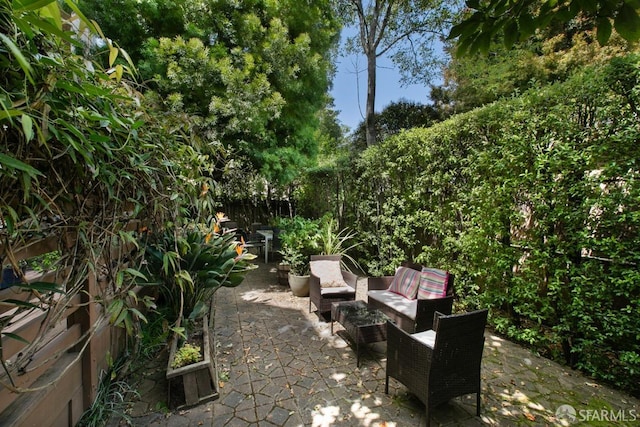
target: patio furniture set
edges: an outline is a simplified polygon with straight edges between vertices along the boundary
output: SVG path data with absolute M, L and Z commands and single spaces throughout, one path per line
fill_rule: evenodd
M 428 427 L 430 409 L 457 396 L 476 393 L 476 415 L 480 416 L 480 371 L 484 340 L 484 332 L 488 311 L 484 309 L 466 313 L 452 314 L 453 290 L 453 276 L 445 271 L 407 262 L 398 268 L 394 276 L 368 278 L 367 302 L 355 299 L 356 275 L 341 269 L 339 256 L 313 256 L 310 263 L 311 269 L 309 312 L 315 306 L 320 317 L 330 314 L 331 330 L 334 334 L 334 322 L 341 323 L 348 338 L 355 346 L 358 368 L 360 364 L 360 346 L 387 340 L 385 393 L 388 393 L 389 378 L 393 377 L 402 383 L 425 404 Z

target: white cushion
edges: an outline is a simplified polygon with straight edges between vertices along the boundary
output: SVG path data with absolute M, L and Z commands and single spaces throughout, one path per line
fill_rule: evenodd
M 430 347 L 430 348 L 434 348 L 435 343 L 436 333 L 434 330 L 428 330 L 423 332 L 412 334 L 412 337 Z
M 320 290 L 321 295 L 340 294 L 344 293 L 353 292 L 355 293 L 355 289 L 350 286 L 346 285 L 348 286 L 334 287 L 325 287 Z
M 388 306 L 394 310 L 412 319 L 415 319 L 417 308 L 417 299 L 410 299 L 406 298 L 401 295 L 385 290 L 372 290 L 368 292 L 368 298 L 376 300 Z
M 343 277 L 340 265 L 340 261 L 325 260 L 310 261 L 310 269 L 312 274 L 320 279 L 320 284 L 321 288 L 336 288 L 348 286 Z

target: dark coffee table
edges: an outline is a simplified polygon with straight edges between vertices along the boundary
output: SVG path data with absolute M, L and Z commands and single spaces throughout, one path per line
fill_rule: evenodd
M 364 301 L 358 300 L 356 301 L 345 301 L 332 303 L 331 310 L 331 332 L 334 333 L 333 328 L 334 321 L 339 322 L 344 328 L 349 337 L 356 343 L 357 365 L 359 368 L 359 361 L 360 355 L 359 348 L 360 344 L 368 344 L 386 340 L 386 323 L 389 319 L 385 314 L 378 310 L 369 308 Z

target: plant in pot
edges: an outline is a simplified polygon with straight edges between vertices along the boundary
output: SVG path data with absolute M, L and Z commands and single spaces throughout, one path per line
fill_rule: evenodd
M 283 258 L 283 262 L 289 265 L 289 285 L 294 295 L 299 296 L 308 296 L 309 292 L 309 287 L 308 283 L 309 275 L 309 256 L 317 252 L 318 248 L 318 240 L 319 222 L 298 216 L 294 216 L 293 218 L 281 219 L 279 224 L 282 230 L 280 235 L 281 245 L 281 253 Z
M 209 342 L 209 331 L 213 296 L 220 287 L 236 287 L 243 281 L 246 272 L 257 267 L 251 262 L 256 256 L 247 252 L 235 239 L 235 233 L 220 234 L 218 223 L 212 228 L 202 225 L 193 225 L 183 228 L 171 227 L 149 237 L 145 247 L 146 272 L 160 288 L 158 304 L 173 332 L 167 370 L 167 379 L 181 379 L 184 390 L 184 406 L 191 406 L 217 397 L 217 383 L 213 358 L 213 347 Z M 169 389 L 169 403 L 175 406 L 182 407 L 171 402 L 171 383 Z M 194 355 L 196 348 L 200 357 Z M 185 361 L 195 362 L 184 365 Z
M 357 234 L 347 228 L 339 229 L 338 221 L 334 219 L 331 215 L 325 215 L 320 221 L 318 235 L 318 247 L 320 255 L 342 255 L 341 260 L 342 268 L 347 271 L 351 271 L 351 266 L 361 270 L 360 265 L 348 252 L 362 243 L 357 241 L 353 242 Z M 346 259 L 350 263 L 345 263 Z

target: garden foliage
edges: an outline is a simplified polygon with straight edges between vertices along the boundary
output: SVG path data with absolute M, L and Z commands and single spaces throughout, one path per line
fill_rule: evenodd
M 426 129 L 412 129 L 365 151 L 359 163 L 360 178 L 354 190 L 358 225 L 369 272 L 390 273 L 404 258 L 450 270 L 456 275 L 456 288 L 462 308 L 491 307 L 492 321 L 498 332 L 529 345 L 550 357 L 561 358 L 590 374 L 636 393 L 640 392 L 640 274 L 638 270 L 640 240 L 639 119 L 636 109 L 640 87 L 640 59 L 633 55 L 584 71 L 565 82 L 468 112 Z
M 221 147 L 203 143 L 193 131 L 198 121 L 183 113 L 164 112 L 157 108 L 153 98 L 145 98 L 130 79 L 134 72 L 126 53 L 110 40 L 102 37 L 100 29 L 84 16 L 74 1 L 64 0 L 64 7 L 53 1 L 24 0 L 18 1 L 0 0 L 0 71 L 2 90 L 0 97 L 0 237 L 2 244 L 1 263 L 17 266 L 18 253 L 36 240 L 50 236 L 58 245 L 51 269 L 58 271 L 57 283 L 20 282 L 17 287 L 38 296 L 30 301 L 4 300 L 8 310 L 0 323 L 3 338 L 23 341 L 27 345 L 5 372 L 10 376 L 21 370 L 46 343 L 49 327 L 59 321 L 77 297 L 102 307 L 95 325 L 110 321 L 133 335 L 145 319 L 139 308 L 155 305 L 148 296 L 141 301 L 134 291 L 144 275 L 139 271 L 143 251 L 136 251 L 140 231 L 147 229 L 159 230 L 167 222 L 181 225 L 185 220 L 195 220 L 212 214 L 214 201 L 208 189 L 214 186 L 212 171 L 218 169 Z M 6 332 L 5 327 L 36 308 L 45 314 L 39 334 L 27 343 L 24 337 Z M 86 294 L 87 277 L 97 277 L 99 284 L 90 296 Z M 97 328 L 89 328 L 83 339 L 91 339 Z

